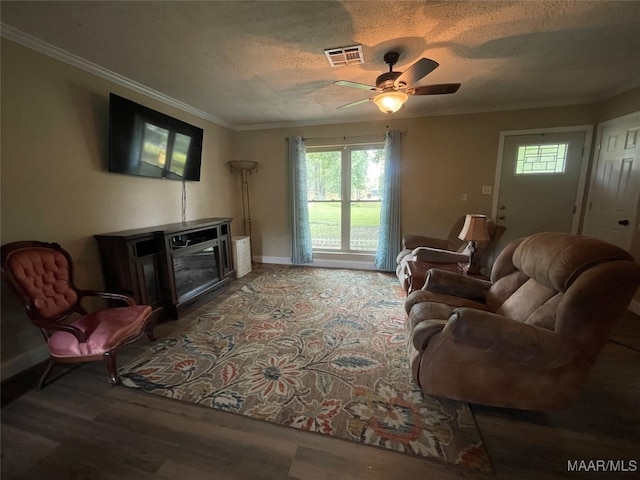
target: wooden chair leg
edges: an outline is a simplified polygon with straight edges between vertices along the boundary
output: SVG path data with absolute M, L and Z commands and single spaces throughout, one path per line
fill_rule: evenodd
M 109 374 L 110 381 L 113 385 L 117 385 L 120 381 L 119 375 L 117 371 L 116 360 L 116 351 L 111 351 L 105 353 L 103 357 Z
M 157 339 L 154 334 L 155 320 L 152 320 L 147 324 L 145 328 L 145 332 L 150 341 L 155 342 Z
M 46 377 L 50 374 L 54 367 L 56 363 L 54 359 L 50 358 L 46 368 L 39 381 L 38 386 L 38 390 L 41 390 L 45 385 L 45 381 Z

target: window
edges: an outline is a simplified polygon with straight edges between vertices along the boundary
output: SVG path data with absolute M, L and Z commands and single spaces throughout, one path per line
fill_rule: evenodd
M 558 144 L 548 144 L 520 145 L 518 148 L 516 164 L 516 175 L 546 174 L 561 173 L 565 172 L 568 144 L 566 143 L 560 143 Z
M 376 251 L 380 221 L 381 192 L 384 163 L 384 150 L 381 145 L 307 148 L 308 206 L 313 251 L 364 253 L 372 253 Z
M 143 136 L 143 148 L 141 152 L 141 162 L 154 168 L 167 170 L 183 178 L 191 143 L 191 137 L 180 133 L 171 131 L 167 129 L 145 122 Z M 166 155 L 169 150 L 170 155 Z
M 166 162 L 167 145 L 169 140 L 169 130 L 157 126 L 147 122 L 144 123 L 143 142 L 143 147 L 140 160 L 144 163 L 154 167 L 163 168 Z

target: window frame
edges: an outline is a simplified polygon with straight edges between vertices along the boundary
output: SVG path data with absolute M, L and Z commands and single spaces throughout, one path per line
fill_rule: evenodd
M 336 249 L 312 247 L 314 253 L 339 255 L 343 254 L 360 255 L 375 255 L 376 250 L 355 250 L 351 248 L 351 206 L 353 202 L 362 203 L 373 203 L 377 202 L 382 204 L 382 198 L 381 194 L 377 200 L 351 200 L 351 168 L 352 152 L 357 151 L 376 150 L 380 150 L 384 151 L 384 141 L 379 142 L 371 142 L 360 144 L 327 145 L 323 146 L 306 146 L 306 154 L 320 152 L 340 152 L 341 193 L 340 200 L 308 200 L 306 204 L 313 203 L 335 203 L 340 202 L 341 208 L 341 214 L 340 237 L 341 248 Z
M 525 143 L 518 145 L 516 152 L 516 160 L 514 164 L 514 174 L 517 176 L 530 176 L 553 175 L 563 175 L 566 171 L 566 165 L 569 146 L 568 142 L 549 142 L 547 143 Z M 558 154 L 561 146 L 563 155 L 556 155 L 553 161 L 555 165 L 553 170 L 546 168 L 538 170 L 534 168 L 529 170 L 525 169 L 528 163 L 533 165 L 537 163 L 539 164 L 545 162 L 542 158 L 544 157 L 542 150 L 549 147 L 555 147 Z M 526 149 L 533 147 L 538 148 L 537 162 L 526 161 L 527 156 Z M 522 161 L 522 171 L 520 171 L 520 154 L 521 150 L 524 158 Z M 561 158 L 560 171 L 558 168 L 558 158 Z

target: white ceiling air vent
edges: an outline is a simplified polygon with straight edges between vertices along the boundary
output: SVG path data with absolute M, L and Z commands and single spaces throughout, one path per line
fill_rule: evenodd
M 364 59 L 361 45 L 354 46 L 344 47 L 323 50 L 331 66 L 336 67 L 352 64 L 364 63 Z

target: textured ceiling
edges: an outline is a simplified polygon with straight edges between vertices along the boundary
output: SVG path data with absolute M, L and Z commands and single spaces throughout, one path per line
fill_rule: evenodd
M 201 111 L 236 129 L 300 123 L 327 123 L 384 118 L 372 102 L 337 111 L 338 106 L 369 96 L 367 91 L 332 85 L 337 79 L 373 84 L 377 75 L 388 70 L 381 57 L 394 49 L 402 54 L 394 70 L 403 71 L 421 57 L 433 58 L 441 65 L 418 84 L 457 82 L 463 85 L 454 95 L 412 97 L 396 116 L 411 116 L 572 104 L 597 101 L 640 85 L 640 1 L 542 1 L 402 2 L 391 1 L 251 2 L 122 1 L 18 2 L 3 0 L 0 4 L 3 35 L 15 40 L 17 33 L 64 50 Z M 323 49 L 362 44 L 365 64 L 330 68 Z

